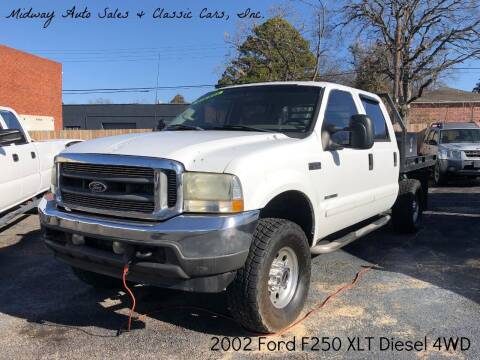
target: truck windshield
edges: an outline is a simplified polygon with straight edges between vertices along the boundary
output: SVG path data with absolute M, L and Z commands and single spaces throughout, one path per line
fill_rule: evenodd
M 461 143 L 480 142 L 480 129 L 452 129 L 450 130 L 442 130 L 440 136 L 440 143 Z
M 167 126 L 165 130 L 217 130 L 240 131 L 265 131 L 280 132 L 297 136 L 309 132 L 314 119 L 321 88 L 312 86 L 286 85 L 269 85 L 265 86 L 250 86 L 226 89 L 220 89 L 206 94 L 191 104 L 184 112 L 179 115 Z

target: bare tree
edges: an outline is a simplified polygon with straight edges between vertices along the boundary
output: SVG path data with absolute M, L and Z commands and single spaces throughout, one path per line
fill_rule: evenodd
M 332 28 L 328 12 L 328 0 L 298 0 L 298 2 L 308 6 L 311 10 L 313 14 L 313 18 L 311 22 L 311 32 L 310 36 L 312 45 L 312 51 L 316 57 L 315 70 L 311 80 L 317 80 L 322 79 L 324 75 L 328 77 L 334 77 L 334 74 L 339 72 L 339 66 L 333 66 L 333 62 L 326 61 L 330 47 L 327 43 L 327 39 L 331 33 Z M 323 64 L 325 69 L 321 69 Z M 303 25 L 307 28 L 309 26 Z
M 392 64 L 384 71 L 392 81 L 392 94 L 402 113 L 407 116 L 410 103 L 421 97 L 424 90 L 432 84 L 447 70 L 468 59 L 480 56 L 480 27 L 479 4 L 478 0 L 356 0 L 343 7 L 344 18 L 342 25 L 357 25 L 357 34 L 367 42 L 373 39 L 383 45 Z

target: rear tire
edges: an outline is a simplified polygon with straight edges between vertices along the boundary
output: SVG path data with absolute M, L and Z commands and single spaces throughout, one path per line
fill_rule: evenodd
M 395 203 L 392 209 L 392 223 L 394 230 L 400 233 L 413 233 L 417 231 L 421 228 L 422 224 L 423 211 L 424 207 L 422 203 L 423 196 L 420 180 L 412 179 L 401 180 L 399 184 L 399 194 Z
M 72 266 L 72 270 L 76 277 L 80 279 L 83 282 L 89 285 L 98 290 L 115 289 L 121 289 L 123 286 L 122 280 L 104 275 L 73 267 Z
M 437 186 L 442 186 L 447 184 L 448 182 L 448 176 L 446 173 L 442 173 L 440 167 L 439 163 L 437 162 L 434 169 L 434 181 Z
M 311 263 L 310 248 L 305 234 L 298 225 L 288 220 L 273 218 L 260 219 L 255 230 L 249 254 L 244 267 L 238 271 L 236 277 L 227 290 L 228 302 L 233 317 L 248 330 L 259 333 L 275 333 L 291 324 L 296 320 L 303 308 L 309 290 Z

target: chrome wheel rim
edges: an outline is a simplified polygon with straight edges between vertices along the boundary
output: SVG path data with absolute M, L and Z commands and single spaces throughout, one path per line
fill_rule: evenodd
M 297 256 L 291 247 L 282 247 L 277 253 L 270 267 L 268 285 L 269 297 L 274 307 L 280 309 L 286 307 L 293 298 L 297 288 L 299 275 L 299 268 Z

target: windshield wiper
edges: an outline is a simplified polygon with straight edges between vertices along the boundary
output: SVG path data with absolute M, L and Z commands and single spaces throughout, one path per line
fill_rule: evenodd
M 211 129 L 216 130 L 241 130 L 248 131 L 267 132 L 272 132 L 272 130 L 263 129 L 259 128 L 242 125 L 227 125 L 220 127 L 215 127 Z
M 164 128 L 163 131 L 168 130 L 205 130 L 202 128 L 197 126 L 182 124 L 173 124 Z

